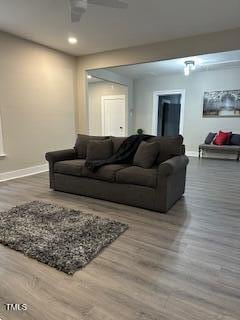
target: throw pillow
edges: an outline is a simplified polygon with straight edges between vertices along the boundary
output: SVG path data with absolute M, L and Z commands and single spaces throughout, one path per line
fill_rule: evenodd
M 214 140 L 214 144 L 217 145 L 222 145 L 229 144 L 230 139 L 232 134 L 232 132 L 225 132 L 219 131 L 219 132 L 216 136 Z
M 105 140 L 106 138 L 107 137 L 99 136 L 91 136 L 82 134 L 78 134 L 77 140 L 76 141 L 75 146 L 74 148 L 76 152 L 79 159 L 86 159 L 87 151 L 87 146 L 89 142 L 89 141 L 94 140 Z
M 111 136 L 111 139 L 113 143 L 113 153 L 116 153 L 121 145 L 124 141 L 125 139 L 126 141 L 126 137 L 115 137 Z
M 105 140 L 101 140 L 103 141 L 96 140 L 96 141 L 93 140 L 89 141 L 88 145 L 87 146 L 87 155 L 86 160 L 90 161 L 95 160 L 105 160 L 111 157 L 113 152 L 113 144 L 111 140 L 109 139 Z
M 240 146 L 240 134 L 232 134 L 232 136 L 231 136 L 229 144 L 232 145 L 236 145 Z
M 175 156 L 181 155 L 185 154 L 185 147 L 183 144 L 183 137 L 180 135 L 176 137 L 158 136 L 156 136 L 149 139 L 148 138 L 148 142 L 157 142 L 158 144 L 158 154 L 156 162 L 158 165 L 167 160 Z
M 206 144 L 210 145 L 213 141 L 216 135 L 216 133 L 214 133 L 210 132 L 206 138 L 205 140 L 205 144 Z
M 153 165 L 157 157 L 158 153 L 158 143 L 156 142 L 148 143 L 143 141 L 139 146 L 133 160 L 133 165 L 145 168 L 151 168 Z

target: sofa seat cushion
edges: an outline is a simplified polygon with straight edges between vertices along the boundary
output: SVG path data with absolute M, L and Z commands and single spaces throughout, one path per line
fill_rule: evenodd
M 127 164 L 110 164 L 101 167 L 95 172 L 90 171 L 88 168 L 84 167 L 84 168 L 83 172 L 84 176 L 95 179 L 100 180 L 111 182 L 115 182 L 116 180 L 116 175 L 119 170 L 129 167 L 128 166 Z
M 129 184 L 145 186 L 149 187 L 154 188 L 157 186 L 157 168 L 155 168 L 147 169 L 135 166 L 132 166 L 121 170 L 117 172 L 116 177 L 116 182 L 119 183 Z
M 85 166 L 85 160 L 77 159 L 73 160 L 68 160 L 56 162 L 54 166 L 54 172 L 64 174 L 76 176 L 84 176 Z
M 95 172 L 90 171 L 89 169 L 85 167 L 85 164 L 86 160 L 76 159 L 77 160 L 72 160 L 62 161 L 55 163 L 54 170 L 55 173 L 59 173 L 68 175 L 86 177 L 104 181 L 115 182 L 116 178 L 116 174 L 119 170 L 127 168 L 130 165 L 124 164 L 114 164 L 106 165 L 102 167 Z
M 227 152 L 239 152 L 240 150 L 240 146 L 234 145 L 212 145 L 202 144 L 198 147 L 201 149 L 206 150 Z

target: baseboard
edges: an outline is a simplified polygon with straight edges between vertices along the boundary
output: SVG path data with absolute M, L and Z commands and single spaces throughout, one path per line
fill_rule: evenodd
M 186 155 L 190 157 L 198 157 L 199 155 L 197 151 L 186 151 Z
M 28 176 L 33 175 L 44 172 L 48 171 L 48 164 L 42 164 L 44 165 L 33 166 L 35 167 L 30 167 L 14 171 L 6 172 L 4 173 L 0 173 L 0 182 L 1 182 L 18 178 L 20 178 Z

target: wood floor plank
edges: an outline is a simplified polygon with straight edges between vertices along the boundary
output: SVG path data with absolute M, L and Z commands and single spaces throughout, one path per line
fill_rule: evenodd
M 186 195 L 165 215 L 141 209 L 85 197 L 57 192 L 49 190 L 47 173 L 0 183 L 0 210 L 6 210 L 16 205 L 35 200 L 45 201 L 124 222 L 129 225 L 129 229 L 87 266 L 72 276 L 67 275 L 27 257 L 0 244 L 0 319 L 7 320 L 151 320 L 240 320 L 240 176 L 239 163 L 232 161 L 212 160 L 191 158 L 187 176 Z M 29 306 L 27 312 L 7 312 L 3 303 L 25 303 Z

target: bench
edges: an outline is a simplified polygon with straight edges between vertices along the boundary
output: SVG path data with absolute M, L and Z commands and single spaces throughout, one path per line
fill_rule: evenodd
M 240 146 L 236 145 L 220 145 L 206 144 L 203 144 L 199 145 L 199 158 L 203 157 L 203 152 L 206 151 L 207 151 L 225 154 L 234 154 L 238 157 L 237 158 L 236 160 L 239 161 L 240 157 Z

